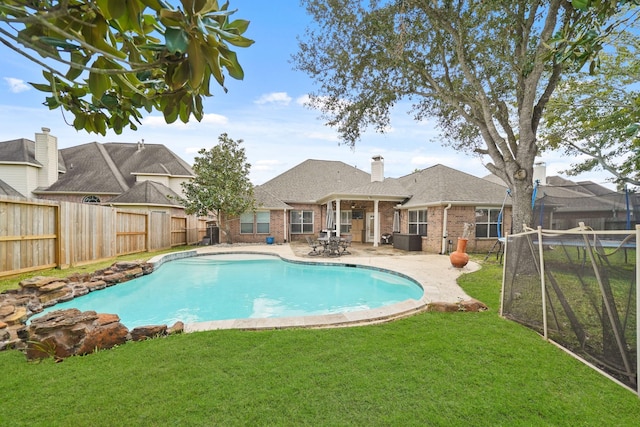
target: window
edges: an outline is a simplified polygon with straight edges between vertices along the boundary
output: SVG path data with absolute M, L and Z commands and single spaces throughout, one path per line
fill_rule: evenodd
M 92 195 L 88 195 L 90 196 L 86 196 L 82 199 L 82 203 L 91 203 L 96 204 L 101 202 L 100 198 L 98 196 Z
M 270 211 L 266 211 L 264 212 L 256 212 L 256 230 L 258 234 L 270 234 Z
M 475 234 L 477 238 L 498 238 L 498 220 L 500 209 L 498 208 L 476 208 L 475 217 L 476 217 Z
M 340 233 L 350 233 L 351 231 L 352 215 L 352 211 L 341 211 L 340 214 Z
M 252 211 L 248 213 L 244 213 L 240 215 L 240 234 L 253 234 L 254 230 L 254 215 Z
M 421 210 L 411 210 L 407 213 L 409 213 L 408 227 L 409 225 L 409 234 L 427 235 L 427 209 Z
M 255 229 L 255 233 L 260 234 L 270 234 L 270 211 L 264 211 L 262 212 L 255 212 L 257 213 L 250 212 L 241 214 L 240 219 L 240 230 L 241 234 L 253 234 Z
M 292 234 L 306 234 L 313 233 L 314 229 L 313 222 L 313 211 L 307 211 L 297 210 L 290 212 L 290 229 Z

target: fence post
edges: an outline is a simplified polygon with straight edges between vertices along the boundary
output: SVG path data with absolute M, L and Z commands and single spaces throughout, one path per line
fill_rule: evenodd
M 538 245 L 540 264 L 541 288 L 542 309 L 543 321 L 543 335 L 545 340 L 548 340 L 547 316 L 546 301 L 546 288 L 545 269 L 544 254 L 542 238 L 542 227 L 538 225 L 537 229 L 538 237 Z

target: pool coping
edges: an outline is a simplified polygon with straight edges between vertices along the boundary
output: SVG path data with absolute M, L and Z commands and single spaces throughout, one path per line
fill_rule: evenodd
M 378 308 L 322 315 L 264 318 L 245 318 L 188 323 L 184 325 L 184 333 L 226 329 L 259 330 L 294 328 L 328 328 L 356 326 L 382 323 L 409 316 L 426 310 L 429 304 L 435 301 L 454 302 L 469 298 L 459 287 L 455 281 L 457 277 L 465 272 L 474 271 L 480 267 L 474 262 L 464 269 L 455 269 L 449 265 L 446 274 L 448 280 L 435 280 L 436 286 L 431 286 L 427 283 L 435 278 L 432 273 L 422 278 L 420 273 L 429 260 L 443 266 L 441 255 L 428 255 L 397 257 L 360 257 L 326 258 L 316 261 L 317 258 L 299 257 L 295 255 L 289 245 L 210 246 L 181 252 L 175 252 L 156 256 L 147 262 L 153 265 L 154 271 L 167 261 L 205 255 L 248 254 L 274 256 L 288 262 L 319 265 L 343 265 L 389 272 L 412 280 L 422 287 L 423 295 L 419 300 L 411 299 Z M 438 289 L 438 294 L 443 294 L 441 286 L 446 286 L 445 299 L 435 299 L 428 292 Z M 395 266 L 408 270 L 406 272 L 380 265 L 390 262 Z M 380 258 L 377 263 L 375 258 Z

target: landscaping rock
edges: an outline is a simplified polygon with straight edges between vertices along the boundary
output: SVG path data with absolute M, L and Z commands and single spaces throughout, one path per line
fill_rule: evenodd
M 166 335 L 167 329 L 167 325 L 153 325 L 149 326 L 145 326 L 139 327 L 134 328 L 131 332 L 131 340 L 136 341 L 140 341 L 146 339 L 154 338 L 160 336 Z
M 103 276 L 103 279 L 108 287 L 124 281 L 127 279 L 123 273 L 113 273 Z
M 103 289 L 107 286 L 105 281 L 101 280 L 94 280 L 96 281 L 92 281 L 85 283 L 85 285 L 90 292 Z
M 488 307 L 482 302 L 475 299 L 469 299 L 471 300 L 460 301 L 460 306 L 464 309 L 460 311 L 462 311 L 479 312 L 488 310 Z
M 31 278 L 23 280 L 19 283 L 20 287 L 25 290 L 38 290 L 43 287 L 52 283 L 60 281 L 66 281 L 66 279 L 62 279 L 57 277 L 52 277 L 36 276 Z
M 10 315 L 14 313 L 16 308 L 15 306 L 9 303 L 8 303 L 1 306 L 0 307 L 0 318 L 2 318 Z
M 182 333 L 184 330 L 184 323 L 181 321 L 177 321 L 175 324 L 167 329 L 167 334 L 170 335 Z
M 76 309 L 68 309 L 54 311 L 32 321 L 28 328 L 29 342 L 27 348 L 27 359 L 34 359 L 52 357 L 62 359 L 74 355 L 81 355 L 90 353 L 96 350 L 107 349 L 126 342 L 128 331 L 126 327 L 119 322 L 118 316 L 112 315 L 99 315 L 94 311 L 81 312 Z
M 142 261 L 113 263 L 109 268 L 90 273 L 73 274 L 67 278 L 36 276 L 19 282 L 20 288 L 5 291 L 0 294 L 0 351 L 8 348 L 27 349 L 28 358 L 39 357 L 50 357 L 63 358 L 73 354 L 85 354 L 100 349 L 106 349 L 125 342 L 131 334 L 115 314 L 97 314 L 93 312 L 72 312 L 62 315 L 58 312 L 53 312 L 34 320 L 28 329 L 25 323 L 30 316 L 42 312 L 44 308 L 120 283 L 153 272 L 153 265 Z M 155 332 L 148 332 L 152 336 L 157 336 Z M 164 335 L 167 327 L 163 325 Z M 30 340 L 36 341 L 27 345 Z
M 427 311 L 440 312 L 455 312 L 462 311 L 475 312 L 484 311 L 489 308 L 483 303 L 475 299 L 471 299 L 469 300 L 459 301 L 458 303 L 442 302 L 432 302 L 427 305 Z
M 45 306 L 50 306 L 60 302 L 69 301 L 67 300 L 73 299 L 73 294 L 72 289 L 65 285 L 63 288 L 58 289 L 54 291 L 42 293 L 38 296 L 39 301 Z
M 26 322 L 28 316 L 28 312 L 26 307 L 15 307 L 15 309 L 12 313 L 7 316 L 3 317 L 2 321 L 8 325 L 13 325 Z

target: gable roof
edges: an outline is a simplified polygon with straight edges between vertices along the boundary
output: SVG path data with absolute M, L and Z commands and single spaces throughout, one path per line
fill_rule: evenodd
M 374 198 L 400 202 L 407 200 L 403 207 L 408 208 L 451 203 L 461 205 L 476 205 L 501 206 L 504 201 L 506 190 L 505 186 L 441 165 L 436 165 L 399 178 L 386 178 L 382 181 L 371 182 L 370 174 L 339 161 L 312 160 L 307 160 L 256 188 L 264 190 L 285 203 L 323 203 L 334 198 L 342 198 L 355 200 L 363 198 Z
M 450 203 L 460 205 L 480 204 L 501 206 L 505 198 L 506 188 L 502 185 L 457 170 L 443 165 L 437 164 L 397 179 L 399 183 L 412 195 L 410 200 L 402 206 L 407 208 L 421 206 L 446 204 Z M 505 204 L 511 205 L 508 199 Z
M 348 165 L 340 161 L 329 161 L 309 159 L 303 162 L 263 184 L 257 187 L 265 190 L 285 203 L 295 202 L 300 203 L 316 203 L 325 196 L 329 194 L 350 191 L 354 188 L 360 187 L 370 183 L 371 179 L 369 174 L 353 166 Z
M 181 206 L 180 201 L 180 196 L 171 189 L 160 183 L 153 181 L 145 181 L 137 183 L 128 190 L 110 200 L 107 204 L 132 204 L 174 206 Z
M 174 153 L 163 145 L 159 144 L 117 143 L 108 143 L 102 144 L 94 142 L 67 148 L 59 150 L 67 169 L 67 173 L 59 177 L 58 181 L 46 189 L 42 189 L 38 192 L 75 192 L 99 194 L 118 194 L 128 191 L 136 182 L 136 174 L 155 174 L 167 176 L 179 176 L 190 177 L 194 175 L 191 167 Z

